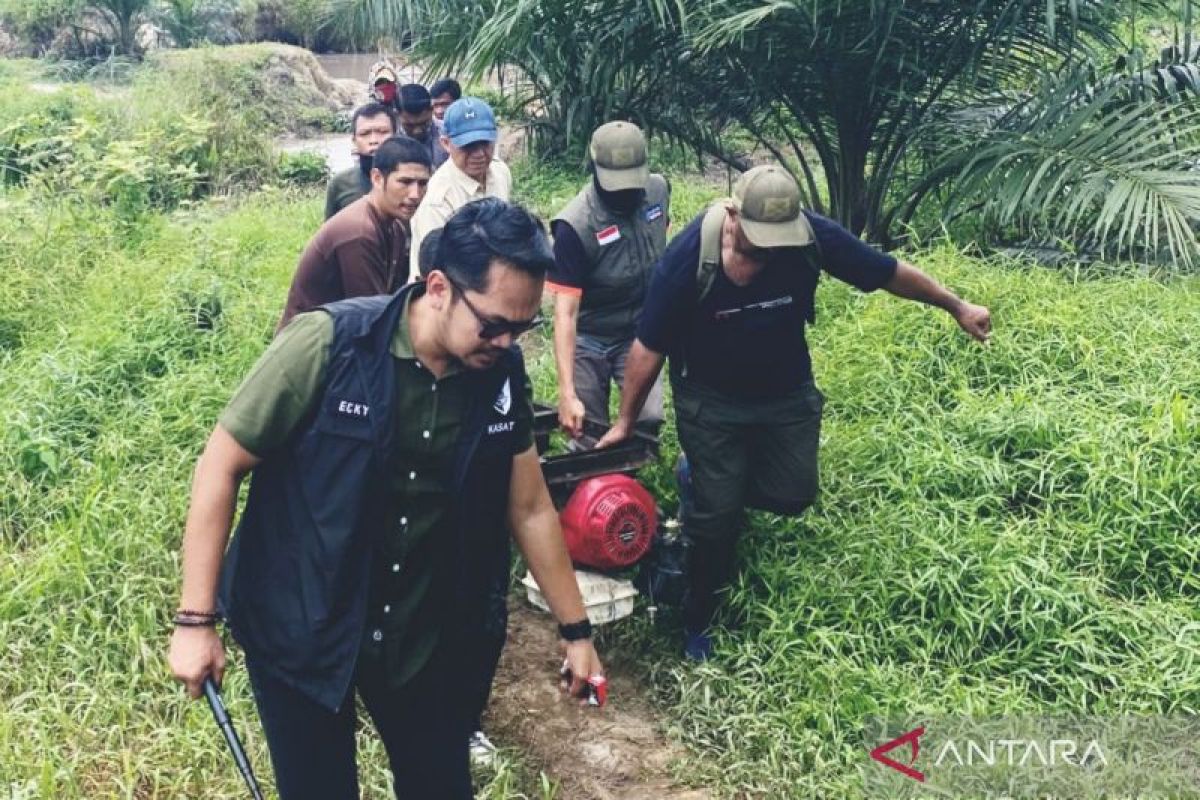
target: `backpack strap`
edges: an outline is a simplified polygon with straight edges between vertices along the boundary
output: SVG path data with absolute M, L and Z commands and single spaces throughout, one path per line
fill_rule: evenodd
M 727 214 L 724 201 L 717 201 L 706 211 L 701 226 L 701 244 L 696 275 L 697 291 L 697 302 L 701 301 L 711 289 L 721 262 L 721 231 Z
M 711 289 L 721 265 L 721 232 L 727 215 L 725 201 L 717 201 L 705 212 L 701 225 L 701 238 L 696 277 L 697 291 L 695 301 L 698 306 Z M 688 373 L 686 346 L 683 346 L 678 358 L 680 374 L 685 378 Z

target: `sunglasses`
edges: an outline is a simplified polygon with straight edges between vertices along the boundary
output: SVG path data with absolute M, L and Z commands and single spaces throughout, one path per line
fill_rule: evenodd
M 447 275 L 442 274 L 453 289 L 457 291 L 466 306 L 480 324 L 479 337 L 483 340 L 491 340 L 509 334 L 515 339 L 524 333 L 540 326 L 545 323 L 545 318 L 539 313 L 529 320 L 516 321 L 488 316 L 480 312 L 467 297 L 464 289 Z

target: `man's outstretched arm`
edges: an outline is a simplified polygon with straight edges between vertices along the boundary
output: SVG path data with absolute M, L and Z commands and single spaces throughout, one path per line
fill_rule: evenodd
M 243 477 L 262 460 L 241 446 L 219 423 L 212 434 L 196 466 L 182 549 L 182 580 L 180 608 L 204 613 L 215 612 L 218 576 L 229 536 L 239 486 Z M 202 681 L 209 675 L 219 684 L 225 668 L 225 654 L 219 635 L 214 627 L 176 627 L 171 639 L 168 662 L 174 676 L 186 685 L 189 696 L 200 697 Z
M 900 259 L 893 276 L 883 287 L 893 295 L 938 307 L 948 312 L 966 333 L 981 342 L 987 343 L 991 328 L 990 310 L 983 306 L 973 304 L 963 300 L 918 268 Z
M 509 500 L 509 522 L 513 537 L 550 607 L 552 614 L 560 623 L 569 624 L 586 619 L 586 612 L 562 534 L 558 515 L 547 489 L 536 448 L 532 447 L 514 457 Z M 577 695 L 589 677 L 603 674 L 603 668 L 590 638 L 566 643 L 566 655 L 572 675 L 571 695 Z

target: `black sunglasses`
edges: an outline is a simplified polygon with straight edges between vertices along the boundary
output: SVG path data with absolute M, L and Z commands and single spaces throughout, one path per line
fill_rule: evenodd
M 447 281 L 460 295 L 464 303 L 480 324 L 479 337 L 483 340 L 490 340 L 498 338 L 506 334 L 510 334 L 515 338 L 530 330 L 540 326 L 545 322 L 545 318 L 539 313 L 529 320 L 516 321 L 486 316 L 479 311 L 467 297 L 464 289 L 447 275 L 443 274 Z

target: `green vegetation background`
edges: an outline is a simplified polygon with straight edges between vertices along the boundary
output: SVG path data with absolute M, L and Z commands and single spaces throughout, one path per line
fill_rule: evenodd
M 822 448 L 823 499 L 800 520 L 754 515 L 742 552 L 747 569 L 732 594 L 715 662 L 700 668 L 679 661 L 671 619 L 653 629 L 642 616 L 605 635 L 604 646 L 642 661 L 674 734 L 696 754 L 680 771 L 733 797 L 861 797 L 862 725 L 870 715 L 1196 712 L 1200 696 L 1197 544 L 1200 492 L 1200 283 L 1195 279 L 1159 279 L 1117 268 L 1077 274 L 985 260 L 936 244 L 905 256 L 994 313 L 996 336 L 988 349 L 972 345 L 943 313 L 823 281 L 811 341 L 818 381 L 828 398 Z M 0 704 L 0 792 L 23 798 L 240 797 L 243 790 L 203 705 L 185 702 L 165 670 L 166 622 L 177 596 L 178 552 L 192 466 L 223 403 L 269 340 L 298 254 L 320 221 L 320 189 L 284 187 L 255 120 L 253 91 L 218 115 L 206 112 L 207 94 L 177 106 L 137 87 L 105 95 L 86 85 L 43 97 L 28 92 L 31 65 L 0 61 L 0 152 L 10 164 L 12 141 L 44 147 L 49 164 L 0 192 Z M 577 168 L 524 161 L 516 169 L 518 194 L 544 216 L 554 211 L 582 180 Z M 482 779 L 481 796 L 500 799 L 553 793 L 516 756 Z M 676 191 L 672 222 L 676 230 L 724 187 L 666 160 Z M 235 657 L 226 690 L 262 778 L 270 771 L 242 669 Z M 388 797 L 383 752 L 368 735 L 361 746 L 366 797 Z M 552 367 L 545 339 L 528 343 L 539 394 L 552 397 Z M 675 493 L 665 465 L 644 476 L 670 509 Z M 248 182 L 255 191 L 210 197 L 211 192 Z M 668 435 L 664 465 L 676 454 Z

